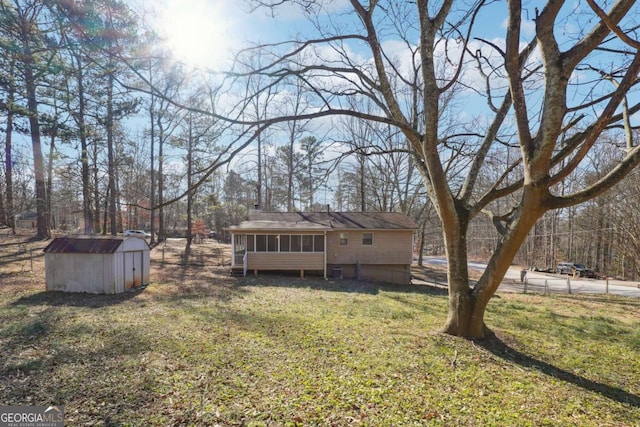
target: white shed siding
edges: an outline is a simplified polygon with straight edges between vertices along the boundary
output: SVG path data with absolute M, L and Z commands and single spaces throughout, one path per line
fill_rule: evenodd
M 103 256 L 102 262 L 103 268 L 102 274 L 104 282 L 104 292 L 109 294 L 118 293 L 115 280 L 114 269 L 114 255 L 110 256 Z
M 107 256 L 100 254 L 75 254 L 72 257 L 67 254 L 47 254 L 45 257 L 45 265 L 47 281 L 47 290 L 60 290 L 70 292 L 105 293 L 114 293 L 113 287 L 108 285 L 113 284 L 112 256 Z
M 114 292 L 119 293 L 125 291 L 124 284 L 124 262 L 125 252 L 119 250 L 114 254 L 113 259 L 114 288 L 117 290 Z
M 150 283 L 150 270 L 151 266 L 150 257 L 150 251 L 148 247 L 143 253 L 143 263 L 142 284 L 146 284 Z

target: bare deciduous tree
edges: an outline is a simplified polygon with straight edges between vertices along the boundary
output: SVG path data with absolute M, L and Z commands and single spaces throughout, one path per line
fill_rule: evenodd
M 283 52 L 284 43 L 260 48 L 262 52 L 269 49 L 275 61 L 253 71 L 281 81 L 300 79 L 319 101 L 315 112 L 301 118 L 344 115 L 387 124 L 402 131 L 416 157 L 430 198 L 440 216 L 448 261 L 449 314 L 443 331 L 470 338 L 485 337 L 484 312 L 522 243 L 538 220 L 546 211 L 572 206 L 593 198 L 615 185 L 640 162 L 640 149 L 632 140 L 625 156 L 599 179 L 568 194 L 558 194 L 555 187 L 581 165 L 600 137 L 621 126 L 628 115 L 621 112 L 626 95 L 637 85 L 640 60 L 637 40 L 633 39 L 640 7 L 632 0 L 618 0 L 605 12 L 590 1 L 590 8 L 576 13 L 563 1 L 549 0 L 540 11 L 524 11 L 520 1 L 510 0 L 506 6 L 483 0 L 467 3 L 446 0 L 435 2 L 350 1 L 350 11 L 340 10 L 341 23 L 350 17 L 350 25 L 328 25 L 331 15 L 322 2 L 276 1 L 259 3 L 268 7 L 301 5 L 317 29 L 313 37 L 290 41 L 291 50 Z M 470 221 L 481 214 L 488 214 L 498 234 L 497 245 L 480 280 L 471 287 L 467 263 L 467 234 Z M 518 155 L 503 164 L 502 173 L 488 186 L 477 185 L 488 159 L 507 143 L 518 147 Z M 504 13 L 507 24 L 502 42 L 484 40 L 477 22 L 496 11 Z M 483 111 L 484 120 L 464 121 L 455 101 L 461 96 L 470 97 L 470 92 L 483 96 L 488 108 Z M 377 108 L 373 111 L 362 111 L 341 107 L 354 97 L 367 97 Z M 473 63 L 487 79 L 485 88 L 469 79 Z M 522 28 L 528 14 L 535 22 L 534 34 L 528 41 Z M 399 39 L 410 67 L 405 67 L 391 47 Z M 628 112 L 638 112 L 639 104 L 626 99 Z M 601 85 L 604 73 L 617 84 Z M 414 103 L 407 109 L 406 93 L 413 93 Z M 581 31 L 571 34 L 571 19 Z M 466 170 L 466 179 L 450 179 Z M 513 203 L 495 204 L 502 199 Z M 562 24 L 565 32 L 555 31 Z

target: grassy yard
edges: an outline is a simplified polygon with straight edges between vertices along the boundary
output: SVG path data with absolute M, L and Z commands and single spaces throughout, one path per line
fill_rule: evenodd
M 0 284 L 0 404 L 23 405 L 65 404 L 67 425 L 146 426 L 220 425 L 225 426 L 369 425 L 374 426 L 422 425 L 455 426 L 640 426 L 640 300 L 599 296 L 543 296 L 500 294 L 490 303 L 487 321 L 497 336 L 485 342 L 473 342 L 436 333 L 446 317 L 446 295 L 434 288 L 385 286 L 345 281 L 267 277 L 236 279 L 226 276 L 217 265 L 188 267 L 154 262 L 153 283 L 146 288 L 116 296 L 45 293 L 40 260 L 33 272 L 4 272 Z

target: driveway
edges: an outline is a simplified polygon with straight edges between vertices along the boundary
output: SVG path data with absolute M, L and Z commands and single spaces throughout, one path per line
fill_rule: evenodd
M 609 280 L 607 285 L 607 281 L 603 280 L 583 278 L 572 278 L 555 274 L 527 271 L 526 282 L 527 291 L 538 293 L 548 292 L 559 293 L 569 293 L 603 294 L 607 293 L 615 295 L 640 298 L 640 285 L 636 282 L 613 280 Z M 511 267 L 506 274 L 498 291 L 515 292 L 524 292 L 525 285 L 520 282 L 521 269 L 515 267 Z M 445 267 L 447 263 L 446 259 L 441 257 L 424 257 L 425 264 L 429 264 L 441 267 Z M 486 264 L 478 263 L 469 263 L 469 268 L 479 271 L 484 271 Z

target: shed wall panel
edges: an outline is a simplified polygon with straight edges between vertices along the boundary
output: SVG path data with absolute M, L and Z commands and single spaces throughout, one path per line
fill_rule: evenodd
M 109 282 L 112 275 L 110 272 L 111 259 L 111 255 L 95 254 L 60 254 L 50 253 L 45 255 L 46 265 L 46 282 L 47 290 L 58 290 L 68 292 L 109 293 L 113 293 L 113 289 Z
M 116 290 L 115 293 L 120 293 L 125 290 L 124 285 L 125 278 L 124 277 L 124 258 L 126 254 L 125 252 L 119 252 L 115 254 L 114 253 L 113 264 L 114 286 Z
M 143 252 L 143 263 L 142 284 L 149 284 L 150 282 L 150 269 L 151 265 L 150 258 L 150 252 L 148 248 Z

